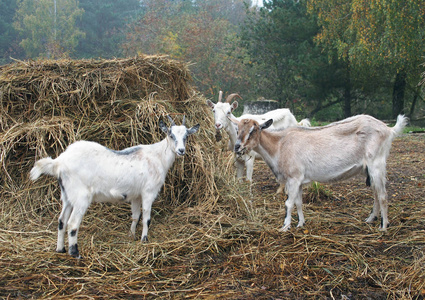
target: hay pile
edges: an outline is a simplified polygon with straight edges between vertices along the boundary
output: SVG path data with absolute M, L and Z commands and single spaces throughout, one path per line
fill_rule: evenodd
M 1 164 L 4 174 L 0 183 L 5 186 L 16 185 L 26 181 L 28 172 L 35 159 L 46 156 L 55 157 L 72 142 L 82 139 L 92 140 L 114 149 L 120 149 L 138 144 L 150 144 L 165 138 L 158 127 L 158 120 L 169 113 L 179 124 L 184 113 L 190 124 L 202 123 L 201 140 L 211 144 L 206 135 L 210 120 L 201 98 L 189 85 L 191 79 L 186 65 L 160 56 L 150 56 L 117 60 L 95 61 L 75 61 L 71 60 L 18 62 L 0 68 L 1 157 Z M 189 143 L 189 151 L 184 163 L 173 169 L 166 196 L 173 202 L 194 201 L 195 189 L 202 189 L 203 193 L 195 201 L 203 201 L 213 194 L 213 183 L 199 143 Z
M 372 206 L 371 191 L 364 184 L 364 178 L 332 185 L 324 185 L 306 193 L 304 210 L 307 226 L 284 233 L 278 232 L 285 214 L 284 199 L 273 196 L 278 186 L 271 172 L 263 162 L 256 162 L 252 191 L 247 183 L 236 184 L 230 153 L 221 150 L 225 144 L 215 145 L 212 115 L 205 104 L 205 99 L 191 87 L 187 65 L 159 56 L 149 56 L 129 59 L 102 61 L 52 61 L 18 62 L 0 68 L 1 127 L 0 252 L 0 298 L 75 299 L 358 299 L 423 299 L 425 295 L 425 191 L 425 136 L 405 137 L 396 140 L 388 163 L 388 193 L 391 199 L 389 211 L 390 227 L 387 233 L 378 232 L 376 224 L 368 225 L 363 222 Z M 131 212 L 129 205 L 92 204 L 84 218 L 79 235 L 80 252 L 85 259 L 77 261 L 66 254 L 55 253 L 57 220 L 61 207 L 57 183 L 51 178 L 46 177 L 36 183 L 28 183 L 28 172 L 37 158 L 48 155 L 55 157 L 70 143 L 79 139 L 91 139 L 116 150 L 140 143 L 151 143 L 164 138 L 157 126 L 158 120 L 169 112 L 179 123 L 185 113 L 190 126 L 200 122 L 201 130 L 189 139 L 187 155 L 175 163 L 169 173 L 164 187 L 153 207 L 148 245 L 132 241 L 128 236 Z
M 29 285 L 22 289 L 17 281 L 31 273 L 29 280 L 44 285 L 38 274 L 41 267 L 37 263 L 47 259 L 46 254 L 53 259 L 57 258 L 53 251 L 57 218 L 61 208 L 59 187 L 53 178 L 45 177 L 36 183 L 28 182 L 28 174 L 36 159 L 47 156 L 57 157 L 70 143 L 82 139 L 95 141 L 113 149 L 120 149 L 138 144 L 149 144 L 160 141 L 165 136 L 158 127 L 158 121 L 169 113 L 178 125 L 185 114 L 188 126 L 200 123 L 201 130 L 189 139 L 185 157 L 177 160 L 169 172 L 163 189 L 153 207 L 150 238 L 160 244 L 167 242 L 158 249 L 178 246 L 184 252 L 174 251 L 176 255 L 187 255 L 194 251 L 205 252 L 214 241 L 194 241 L 198 246 L 191 245 L 190 240 L 196 237 L 188 223 L 199 224 L 208 215 L 207 227 L 213 224 L 217 228 L 239 213 L 238 202 L 241 198 L 218 207 L 219 193 L 215 184 L 221 180 L 225 189 L 232 189 L 225 183 L 231 174 L 217 164 L 217 147 L 212 141 L 212 115 L 205 104 L 205 100 L 190 84 L 191 78 L 186 64 L 161 56 L 140 56 L 127 59 L 101 60 L 20 61 L 0 67 L 0 151 L 1 179 L 0 256 L 1 262 L 0 295 L 10 295 L 10 288 L 16 289 L 15 296 L 26 295 L 46 296 L 58 293 Z M 128 260 L 141 265 L 158 261 L 154 249 L 130 241 L 127 235 L 130 223 L 130 205 L 93 204 L 83 220 L 80 241 L 83 254 L 90 261 L 99 259 L 91 256 L 110 248 L 126 245 L 126 249 L 118 251 L 130 251 L 121 263 L 127 266 Z M 101 268 L 109 269 L 120 264 L 113 251 L 107 251 L 112 258 L 100 259 Z M 89 232 L 98 236 L 90 243 Z M 59 283 L 59 291 L 66 288 Z M 160 259 L 161 265 L 167 259 Z

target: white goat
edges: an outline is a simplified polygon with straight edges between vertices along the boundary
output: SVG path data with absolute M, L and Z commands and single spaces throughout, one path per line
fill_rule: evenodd
M 273 110 L 261 115 L 245 114 L 237 118 L 231 113 L 239 106 L 237 101 L 230 103 L 233 98 L 236 97 L 242 98 L 237 94 L 231 94 L 227 97 L 225 102 L 222 102 L 222 91 L 220 91 L 218 102 L 215 104 L 211 101 L 207 99 L 207 103 L 214 113 L 215 125 L 217 132 L 223 128 L 229 135 L 229 141 L 228 146 L 230 151 L 234 149 L 237 136 L 237 130 L 230 120 L 231 117 L 238 120 L 247 119 L 253 119 L 260 123 L 273 118 L 273 123 L 272 128 L 285 128 L 298 126 L 296 119 L 289 109 L 286 108 Z M 245 166 L 246 168 L 246 177 L 248 181 L 252 181 L 252 177 L 255 158 L 260 158 L 259 154 L 252 151 L 236 157 L 236 177 L 240 180 L 243 176 Z M 309 123 L 308 118 L 302 121 Z
M 101 202 L 131 202 L 132 220 L 130 232 L 134 239 L 137 225 L 141 216 L 141 206 L 143 210 L 143 220 L 142 241 L 147 241 L 148 229 L 150 222 L 151 206 L 164 183 L 166 175 L 173 163 L 176 156 L 183 156 L 185 152 L 185 144 L 188 136 L 196 132 L 199 128 L 199 123 L 190 129 L 186 128 L 184 118 L 182 126 L 176 126 L 173 120 L 168 116 L 172 125 L 169 129 L 160 119 L 159 125 L 163 132 L 167 134 L 166 138 L 157 143 L 149 145 L 138 145 L 119 151 L 109 149 L 95 142 L 79 141 L 72 144 L 60 155 L 55 160 L 49 157 L 38 160 L 35 164 L 30 173 L 31 180 L 35 180 L 43 174 L 51 175 L 57 178 L 60 186 L 63 206 L 59 219 L 57 247 L 56 251 L 62 253 L 66 252 L 64 244 L 66 226 L 68 230 L 69 254 L 76 258 L 80 258 L 77 242 L 78 231 L 83 217 L 92 201 Z
M 396 135 L 400 134 L 407 123 L 407 119 L 403 116 L 398 116 L 396 125 L 391 129 L 382 122 L 370 116 L 364 115 L 359 115 L 322 127 L 313 128 L 297 127 L 280 130 L 264 130 L 272 124 L 273 120 L 260 124 L 254 120 L 232 120 L 238 127 L 238 135 L 234 151 L 241 154 L 254 150 L 260 154 L 276 176 L 278 182 L 282 184 L 286 183 L 285 187 L 288 197 L 286 204 L 286 215 L 282 231 L 287 231 L 291 224 L 291 215 L 295 202 L 299 219 L 298 227 L 302 227 L 304 223 L 304 217 L 302 209 L 302 185 L 311 181 L 330 182 L 348 178 L 360 173 L 367 175 L 366 185 L 371 185 L 375 195 L 373 210 L 365 222 L 372 223 L 381 212 L 381 230 L 386 230 L 388 223 L 387 211 L 388 207 L 385 184 L 386 180 L 386 160 L 389 154 L 392 141 Z

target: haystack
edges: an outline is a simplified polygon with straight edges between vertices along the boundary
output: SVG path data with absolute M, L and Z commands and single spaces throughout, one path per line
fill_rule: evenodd
M 54 178 L 46 176 L 34 183 L 29 181 L 28 174 L 36 160 L 46 156 L 57 157 L 72 142 L 83 139 L 95 141 L 113 149 L 120 149 L 138 144 L 152 144 L 164 138 L 164 133 L 158 128 L 158 121 L 168 114 L 180 125 L 185 114 L 188 127 L 200 123 L 200 130 L 189 138 L 185 157 L 177 159 L 167 176 L 165 184 L 153 206 L 149 245 L 133 241 L 127 236 L 131 217 L 130 205 L 92 204 L 84 217 L 79 241 L 84 259 L 81 263 L 93 266 L 93 272 L 108 272 L 101 285 L 90 275 L 96 293 L 107 293 L 108 298 L 121 298 L 126 295 L 143 295 L 121 290 L 120 285 L 129 283 L 127 275 L 136 279 L 135 283 L 143 290 L 146 283 L 154 289 L 167 289 L 168 281 L 160 283 L 150 274 L 153 269 L 169 264 L 181 264 L 230 245 L 222 228 L 231 228 L 233 223 L 239 222 L 234 216 L 246 211 L 246 202 L 234 192 L 234 186 L 227 183 L 233 179 L 230 154 L 219 155 L 219 149 L 213 140 L 214 135 L 212 115 L 205 103 L 205 99 L 192 86 L 187 64 L 172 60 L 164 56 L 139 56 L 134 58 L 107 60 L 20 61 L 0 67 L 0 175 L 0 297 L 71 298 L 90 293 L 63 278 L 63 271 L 69 275 L 79 277 L 83 269 L 67 255 L 54 253 L 57 221 L 61 209 L 60 190 Z M 112 294 L 103 289 L 103 284 L 117 288 Z M 181 267 L 176 267 L 171 276 L 178 279 Z M 47 268 L 40 267 L 39 262 L 47 262 Z M 141 230 L 140 225 L 136 233 L 140 238 Z M 215 184 L 220 183 L 220 192 Z
M 204 106 L 205 101 L 190 85 L 191 78 L 186 64 L 161 56 L 141 56 L 127 59 L 99 60 L 20 61 L 0 68 L 1 156 L 1 165 L 4 172 L 0 183 L 4 186 L 19 186 L 28 179 L 28 172 L 35 160 L 45 156 L 57 157 L 71 142 L 82 139 L 95 141 L 113 149 L 120 149 L 138 144 L 150 144 L 165 138 L 158 127 L 158 120 L 169 114 L 179 123 L 185 114 L 190 126 L 200 122 L 202 128 L 198 136 L 193 138 L 189 143 L 188 153 L 183 162 L 178 161 L 169 176 L 166 198 L 175 203 L 198 201 L 203 201 L 211 196 L 214 191 L 211 173 L 202 153 L 204 148 L 212 148 L 209 139 L 210 115 Z M 202 140 L 202 147 L 198 141 Z

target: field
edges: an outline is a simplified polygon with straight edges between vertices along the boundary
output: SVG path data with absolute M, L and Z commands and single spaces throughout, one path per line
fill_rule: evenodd
M 359 178 L 314 189 L 308 186 L 305 191 L 307 200 L 304 206 L 307 223 L 303 229 L 292 228 L 288 233 L 277 232 L 284 218 L 284 200 L 273 196 L 277 185 L 263 162 L 256 163 L 255 180 L 251 197 L 247 184 L 241 185 L 241 198 L 235 195 L 232 205 L 244 218 L 237 219 L 232 213 L 216 212 L 182 205 L 174 208 L 164 208 L 164 200 L 159 200 L 154 209 L 150 244 L 131 241 L 127 234 L 130 221 L 130 210 L 128 206 L 93 205 L 86 216 L 82 226 L 80 242 L 84 259 L 76 260 L 65 254 L 54 253 L 59 199 L 52 200 L 53 209 L 50 216 L 44 216 L 37 219 L 25 218 L 33 212 L 23 211 L 14 215 L 14 224 L 2 224 L 0 231 L 1 235 L 0 273 L 1 297 L 8 298 L 102 299 L 135 298 L 213 299 L 423 299 L 425 295 L 425 223 L 424 219 L 425 135 L 406 135 L 394 141 L 388 164 L 388 193 L 391 200 L 389 214 L 391 225 L 387 233 L 378 232 L 378 224 L 368 225 L 363 222 L 371 208 L 371 192 Z M 8 219 L 9 212 L 2 206 L 2 220 Z M 17 197 L 16 207 L 26 200 Z M 39 209 L 37 203 L 33 203 L 33 210 Z
M 235 182 L 231 153 L 225 150 L 225 142 L 215 143 L 212 114 L 204 103 L 206 99 L 186 86 L 185 67 L 159 56 L 116 61 L 96 62 L 24 62 L 2 69 L 0 73 L 1 110 L 0 163 L 2 170 L 0 183 L 0 298 L 7 299 L 425 299 L 425 293 L 425 134 L 407 134 L 395 139 L 388 162 L 389 228 L 385 233 L 378 231 L 379 224 L 364 223 L 372 208 L 372 193 L 365 183 L 365 178 L 357 178 L 333 184 L 307 185 L 304 191 L 305 228 L 293 228 L 285 233 L 279 232 L 285 213 L 284 196 L 274 196 L 278 186 L 267 166 L 261 161 L 255 162 L 254 185 Z M 178 159 L 169 173 L 163 189 L 154 205 L 148 243 L 133 240 L 128 236 L 131 220 L 130 205 L 92 204 L 85 216 L 79 232 L 79 248 L 83 259 L 79 260 L 55 252 L 58 218 L 61 208 L 59 188 L 55 180 L 47 177 L 35 183 L 28 182 L 28 172 L 37 158 L 49 155 L 56 156 L 73 140 L 90 138 L 114 149 L 163 138 L 156 125 L 169 112 L 178 122 L 185 113 L 190 126 L 201 122 L 201 130 L 188 140 L 188 152 L 184 159 Z M 142 235 L 140 226 L 136 235 Z

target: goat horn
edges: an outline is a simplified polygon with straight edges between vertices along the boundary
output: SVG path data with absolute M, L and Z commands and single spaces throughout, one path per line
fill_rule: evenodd
M 222 91 L 219 91 L 219 95 L 218 102 L 221 102 L 222 101 L 222 97 L 223 93 Z
M 238 97 L 241 99 L 243 98 L 238 94 L 236 93 L 232 93 L 234 94 L 230 94 L 226 99 L 226 103 L 230 103 L 233 98 L 237 96 Z
M 175 122 L 173 120 L 170 116 L 171 115 L 167 115 L 168 118 L 171 123 L 171 126 L 176 126 Z
M 185 126 L 185 114 L 183 117 L 182 125 Z

